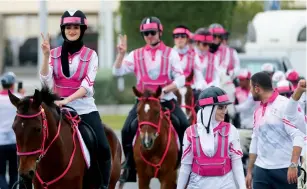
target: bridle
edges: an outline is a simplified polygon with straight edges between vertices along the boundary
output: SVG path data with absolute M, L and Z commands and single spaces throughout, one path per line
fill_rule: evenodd
M 49 149 L 52 145 L 59 137 L 62 124 L 62 116 L 63 112 L 61 110 L 60 115 L 60 119 L 58 125 L 57 132 L 56 134 L 48 146 L 46 148 L 46 140 L 48 139 L 49 135 L 49 130 L 48 123 L 46 115 L 44 108 L 40 105 L 40 110 L 37 114 L 27 115 L 21 114 L 17 112 L 16 116 L 26 119 L 29 119 L 34 118 L 40 116 L 42 120 L 42 125 L 43 133 L 42 131 L 43 137 L 42 135 L 43 139 L 40 148 L 36 150 L 27 152 L 23 152 L 21 151 L 19 146 L 17 144 L 17 155 L 20 156 L 29 156 L 39 154 L 39 156 L 37 160 L 36 159 L 36 164 L 38 164 L 44 156 L 45 156 Z M 70 160 L 66 168 L 62 174 L 56 178 L 48 182 L 44 182 L 41 178 L 36 170 L 35 169 L 35 174 L 38 180 L 42 185 L 44 189 L 47 189 L 49 185 L 56 183 L 58 181 L 66 175 L 72 164 L 76 149 L 76 142 L 75 137 L 77 129 L 78 123 L 82 120 L 80 120 L 78 115 L 74 116 L 72 116 L 70 112 L 66 109 L 66 113 L 65 115 L 68 119 L 72 121 L 73 137 L 73 144 L 74 146 L 72 154 L 70 158 Z
M 190 124 L 195 124 L 196 122 L 196 116 L 195 107 L 196 105 L 194 99 L 194 94 L 192 94 L 191 105 L 180 105 L 180 107 L 185 108 L 190 110 L 192 119 L 192 123 Z M 191 86 L 192 84 L 191 82 L 187 82 L 186 81 L 185 86 Z
M 169 125 L 168 134 L 167 144 L 164 152 L 163 155 L 160 160 L 157 164 L 155 164 L 147 160 L 146 159 L 143 155 L 141 149 L 140 150 L 140 154 L 143 161 L 147 164 L 155 168 L 155 172 L 154 177 L 157 177 L 159 171 L 161 167 L 161 166 L 165 159 L 170 146 L 171 140 L 171 135 L 173 128 L 170 118 L 170 115 L 171 111 L 169 110 L 163 112 L 162 107 L 161 105 L 160 110 L 159 119 L 157 124 L 154 123 L 149 121 L 140 121 L 138 115 L 138 130 L 140 133 L 142 125 L 149 125 L 155 128 L 156 128 L 157 132 L 156 131 L 156 136 L 159 136 L 161 129 L 162 121 L 165 117 Z M 160 99 L 152 97 L 144 98 L 146 97 L 141 97 L 137 99 L 140 101 L 145 100 L 149 100 L 154 101 L 160 103 Z

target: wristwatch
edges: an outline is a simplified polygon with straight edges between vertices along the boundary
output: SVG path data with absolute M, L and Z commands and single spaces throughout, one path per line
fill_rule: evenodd
M 291 162 L 290 166 L 288 167 L 293 168 L 297 168 L 298 166 L 298 164 L 296 163 Z

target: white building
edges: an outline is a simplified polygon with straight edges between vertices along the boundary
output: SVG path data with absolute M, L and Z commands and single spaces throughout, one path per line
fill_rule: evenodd
M 0 27 L 0 34 L 2 33 L 3 37 L 11 42 L 11 45 L 15 59 L 13 64 L 18 65 L 18 56 L 19 46 L 23 44 L 25 40 L 31 37 L 40 37 L 40 21 L 38 16 L 40 8 L 40 0 L 0 0 L 0 15 L 2 18 L 0 22 L 3 26 Z M 52 37 L 56 36 L 60 31 L 60 18 L 65 10 L 74 9 L 80 9 L 86 14 L 89 25 L 94 31 L 105 33 L 107 32 L 101 32 L 104 29 L 103 24 L 107 24 L 106 26 L 110 27 L 110 22 L 113 24 L 113 19 L 107 19 L 103 16 L 109 17 L 112 13 L 116 12 L 119 6 L 119 0 L 108 1 L 94 0 L 82 0 L 77 1 L 69 0 L 47 0 L 48 19 L 48 23 L 47 25 L 48 31 Z M 104 15 L 99 14 L 103 11 Z

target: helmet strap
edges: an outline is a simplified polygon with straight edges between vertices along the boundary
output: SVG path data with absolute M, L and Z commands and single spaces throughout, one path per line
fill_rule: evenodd
M 213 111 L 215 107 L 215 105 L 213 105 L 212 108 L 210 115 L 210 116 L 207 127 L 205 127 L 207 131 L 208 134 L 210 132 L 209 127 L 210 127 L 211 119 L 213 112 Z M 205 124 L 203 122 L 203 110 L 202 108 L 201 115 L 201 122 L 204 126 Z
M 162 41 L 161 40 L 157 41 L 155 44 L 151 44 L 151 46 L 156 46 Z

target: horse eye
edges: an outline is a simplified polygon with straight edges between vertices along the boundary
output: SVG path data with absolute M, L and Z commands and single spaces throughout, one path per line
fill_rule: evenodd
M 35 129 L 35 133 L 36 132 L 40 133 L 41 132 L 41 128 L 36 127 Z

